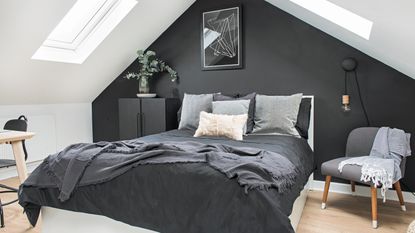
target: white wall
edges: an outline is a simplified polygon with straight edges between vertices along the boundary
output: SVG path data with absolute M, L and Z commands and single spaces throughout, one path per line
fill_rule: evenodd
M 117 77 L 137 58 L 136 51 L 140 49 L 145 49 L 161 35 L 195 0 L 138 0 L 138 4 L 133 9 L 95 50 L 82 65 L 34 60 L 30 58 L 42 44 L 49 34 L 66 14 L 76 1 L 72 0 L 59 1 L 53 0 L 0 0 L 0 105 L 44 104 L 67 103 L 80 103 L 91 102 Z
M 36 105 L 0 105 L 0 128 L 2 129 L 7 120 L 16 118 L 20 115 L 25 115 L 28 119 L 28 131 L 37 133 L 34 138 L 26 142 L 29 158 L 28 156 L 29 171 L 32 164 L 39 164 L 36 162 L 42 160 L 49 155 L 61 150 L 71 144 L 81 142 L 92 142 L 92 112 L 91 103 L 77 103 L 75 104 L 58 104 Z M 0 158 L 14 159 L 10 145 L 0 145 Z M 4 172 L 7 171 L 6 177 L 14 174 L 15 168 L 6 169 L 0 170 L 0 178 L 5 178 Z
M 415 46 L 413 45 L 415 40 L 415 30 L 409 29 L 409 25 L 412 25 L 415 20 L 415 14 L 412 13 L 415 6 L 415 1 L 403 0 L 390 1 L 388 0 L 367 0 L 363 1 L 359 0 L 330 0 L 329 2 L 333 3 L 340 7 L 352 12 L 373 22 L 373 25 L 369 41 L 365 39 L 298 5 L 291 1 L 283 0 L 266 0 L 266 1 L 309 24 L 321 30 L 347 44 L 399 71 L 414 79 L 415 79 Z

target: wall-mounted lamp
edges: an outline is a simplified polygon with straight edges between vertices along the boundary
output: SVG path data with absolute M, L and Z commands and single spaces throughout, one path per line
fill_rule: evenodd
M 345 112 L 351 111 L 350 102 L 350 96 L 345 93 L 346 94 L 342 95 L 342 110 Z
M 350 102 L 350 97 L 348 93 L 348 87 L 347 83 L 348 75 L 349 72 L 355 72 L 355 71 L 357 67 L 357 61 L 353 58 L 347 58 L 342 61 L 342 67 L 345 72 L 344 81 L 344 93 L 342 97 L 342 110 L 345 112 L 351 111 Z
M 348 93 L 348 75 L 351 71 L 354 75 L 355 79 L 357 85 L 359 98 L 368 126 L 370 125 L 370 124 L 367 112 L 362 99 L 360 86 L 356 70 L 358 65 L 357 61 L 353 58 L 347 58 L 342 61 L 341 65 L 345 73 L 344 78 L 344 93 L 342 96 L 342 111 L 347 112 L 351 111 L 350 101 L 350 97 Z

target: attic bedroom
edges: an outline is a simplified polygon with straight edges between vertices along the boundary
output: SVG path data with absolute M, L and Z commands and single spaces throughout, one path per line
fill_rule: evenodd
M 272 233 L 392 232 L 415 233 L 415 45 L 415 32 L 409 28 L 414 19 L 415 1 L 306 0 L 65 0 L 1 0 L 0 8 L 0 232 L 17 233 Z

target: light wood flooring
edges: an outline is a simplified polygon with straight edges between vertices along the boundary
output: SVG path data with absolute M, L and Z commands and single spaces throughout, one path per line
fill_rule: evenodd
M 14 203 L 10 205 L 3 207 L 4 212 L 5 224 L 6 228 L 0 228 L 1 233 L 5 232 L 10 233 L 40 233 L 40 225 L 34 228 L 30 226 L 30 224 L 23 213 L 23 209 L 18 203 Z M 0 183 L 13 187 L 18 187 L 20 183 L 17 178 L 12 178 L 14 179 L 9 179 L 0 181 Z M 11 201 L 17 198 L 17 193 L 8 193 L 6 194 L 0 194 L 0 197 L 3 202 Z
M 317 191 L 313 191 L 309 193 L 307 201 L 297 232 L 300 233 L 368 233 L 406 233 L 410 223 L 415 220 L 415 204 L 406 203 L 407 211 L 405 212 L 401 211 L 399 202 L 387 200 L 384 204 L 381 199 L 378 199 L 378 219 L 379 225 L 377 229 L 371 228 L 371 200 L 367 197 L 355 197 L 350 195 L 334 193 L 329 193 L 328 197 L 327 208 L 321 211 L 321 204 L 322 192 Z
M 328 200 L 328 206 L 326 210 L 320 210 L 322 192 L 312 190 L 309 194 L 306 206 L 303 213 L 297 233 L 360 233 L 364 232 L 383 233 L 405 233 L 410 222 L 415 220 L 415 204 L 406 204 L 408 212 L 402 212 L 398 203 L 393 201 L 388 201 L 384 203 L 379 199 L 379 229 L 371 229 L 370 199 L 365 197 L 353 197 L 349 195 L 330 193 Z M 5 208 L 5 215 L 6 227 L 0 230 L 0 232 L 15 233 L 40 233 L 41 226 L 39 224 L 36 228 L 32 228 L 26 218 L 21 207 L 16 203 Z M 18 180 L 15 178 L 0 182 L 12 186 L 18 186 Z M 11 200 L 16 197 L 16 194 L 2 194 L 1 197 L 3 201 Z

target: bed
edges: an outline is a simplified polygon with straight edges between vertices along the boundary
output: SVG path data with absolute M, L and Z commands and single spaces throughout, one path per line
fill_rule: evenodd
M 215 169 L 203 163 L 148 164 L 129 170 L 116 178 L 102 183 L 77 187 L 69 200 L 63 202 L 58 198 L 60 190 L 56 187 L 41 186 L 42 180 L 31 176 L 22 186 L 18 199 L 33 224 L 40 209 L 42 214 L 42 233 L 61 232 L 98 232 L 103 233 L 124 232 L 128 233 L 165 232 L 239 232 L 293 232 L 297 227 L 307 196 L 309 182 L 313 169 L 313 110 L 312 108 L 308 140 L 282 135 L 247 135 L 242 142 L 220 138 L 206 137 L 196 138 L 192 137 L 194 132 L 185 130 L 176 130 L 137 139 L 145 143 L 164 142 L 195 142 L 205 144 L 220 144 L 238 148 L 247 147 L 279 153 L 290 161 L 300 172 L 296 178 L 296 183 L 282 194 L 273 189 L 245 191 L 234 179 L 230 179 Z

